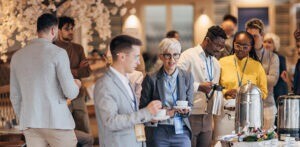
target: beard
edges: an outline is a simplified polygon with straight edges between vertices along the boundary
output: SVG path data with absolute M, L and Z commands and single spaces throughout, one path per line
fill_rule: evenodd
M 62 35 L 62 40 L 64 41 L 68 41 L 69 42 L 73 40 L 73 37 L 63 37 Z

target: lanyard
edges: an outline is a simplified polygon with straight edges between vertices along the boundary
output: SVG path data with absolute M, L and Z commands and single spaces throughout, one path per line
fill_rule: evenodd
M 134 105 L 134 110 L 137 111 L 137 103 L 136 99 L 135 94 L 130 84 L 131 83 L 128 83 L 130 88 L 133 95 L 133 99 L 131 100 Z M 132 106 L 132 105 L 131 104 L 131 106 Z
M 173 102 L 173 106 L 176 106 L 176 102 L 177 98 L 175 96 L 175 94 L 174 96 L 177 87 L 178 81 L 179 80 L 177 75 L 176 84 L 174 85 L 176 85 L 173 90 L 172 89 L 171 83 L 168 81 L 167 81 L 170 92 L 172 91 L 171 96 L 172 95 Z M 174 118 L 177 118 L 179 116 L 176 114 L 175 113 Z M 178 120 L 181 121 L 181 119 Z
M 260 61 L 262 64 L 263 61 L 265 50 L 264 48 L 262 54 Z
M 134 100 L 131 101 L 134 103 L 134 110 L 137 111 L 137 104 L 135 96 L 134 95 Z
M 208 75 L 210 82 L 212 82 L 213 78 L 213 70 L 211 56 L 209 56 L 210 64 L 210 68 L 209 68 L 206 57 L 205 56 L 206 67 Z
M 236 70 L 238 81 L 239 88 L 242 84 L 243 77 L 244 75 L 244 71 L 245 71 L 248 60 L 249 57 L 247 57 L 246 61 L 243 67 L 242 74 L 242 76 L 240 77 L 237 66 L 237 62 L 235 57 L 234 59 Z

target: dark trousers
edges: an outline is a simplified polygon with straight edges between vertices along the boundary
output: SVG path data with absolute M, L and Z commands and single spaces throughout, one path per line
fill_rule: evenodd
M 87 94 L 86 95 L 86 91 L 82 88 L 81 87 L 79 95 L 75 99 L 71 101 L 71 105 L 70 103 L 69 108 L 71 112 L 74 119 L 75 125 L 75 130 L 79 130 L 84 132 L 86 133 L 90 133 L 90 125 L 88 113 L 87 107 L 85 103 Z
M 185 126 L 184 127 L 184 133 L 182 134 L 175 134 L 175 130 L 174 126 L 168 125 L 158 125 L 154 130 L 153 139 L 153 143 L 154 147 L 189 147 L 191 146 L 190 133 L 189 129 Z
M 210 147 L 212 142 L 212 115 L 205 114 L 202 114 L 198 115 L 191 115 L 189 118 L 191 124 L 192 132 L 192 147 Z
M 93 136 L 89 134 L 82 131 L 76 130 L 74 130 L 75 132 L 76 137 L 78 142 L 77 145 L 77 147 L 93 147 L 94 140 Z

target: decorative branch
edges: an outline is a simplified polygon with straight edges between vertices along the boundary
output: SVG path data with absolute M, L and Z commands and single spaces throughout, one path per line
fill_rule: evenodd
M 23 48 L 28 41 L 36 37 L 36 21 L 39 16 L 44 13 L 47 12 L 57 13 L 57 16 L 64 15 L 56 12 L 58 7 L 63 7 L 66 3 L 70 3 L 69 7 L 65 8 L 71 8 L 71 17 L 75 17 L 74 18 L 76 22 L 76 27 L 82 27 L 85 31 L 83 35 L 84 38 L 87 38 L 88 42 L 92 41 L 93 28 L 96 32 L 101 40 L 105 41 L 111 37 L 111 24 L 110 26 L 111 18 L 110 20 L 111 15 L 116 15 L 119 10 L 121 16 L 125 15 L 127 11 L 126 7 L 120 8 L 128 2 L 134 3 L 136 0 L 110 0 L 110 2 L 116 6 L 110 9 L 100 0 L 25 0 L 27 1 L 22 0 L 18 1 L 14 0 L 0 0 L 0 9 L 1 7 L 0 16 L 0 56 L 5 62 L 7 58 L 6 53 L 8 48 L 13 46 L 18 42 Z M 98 47 L 103 49 L 104 45 L 100 43 Z M 93 27 L 92 26 L 94 22 L 95 26 Z

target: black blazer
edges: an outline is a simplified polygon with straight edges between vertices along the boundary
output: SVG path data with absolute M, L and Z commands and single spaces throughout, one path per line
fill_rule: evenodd
M 146 76 L 142 83 L 142 89 L 140 103 L 139 107 L 140 109 L 146 107 L 151 101 L 155 100 L 159 100 L 164 101 L 165 97 L 164 96 L 164 87 L 163 78 L 164 74 L 163 67 L 157 72 L 150 75 L 146 75 Z M 177 88 L 178 96 L 178 100 L 184 100 L 188 101 L 188 104 L 191 108 L 193 105 L 193 84 L 194 82 L 192 74 L 185 71 L 179 68 L 178 67 L 179 72 L 178 73 L 178 84 Z M 190 124 L 188 119 L 186 115 L 184 119 L 184 121 L 187 127 L 191 130 Z
M 288 86 L 286 82 L 281 78 L 281 77 L 280 75 L 277 83 L 274 88 L 274 98 L 277 105 L 277 100 L 279 96 L 283 95 L 287 95 L 288 93 Z M 286 62 L 285 57 L 278 54 L 276 55 L 278 55 L 280 64 L 279 68 L 280 72 L 279 72 L 281 76 L 281 74 L 284 70 L 285 72 L 286 70 Z
M 300 59 L 298 59 L 295 69 L 294 80 L 294 94 L 299 95 L 300 95 Z

